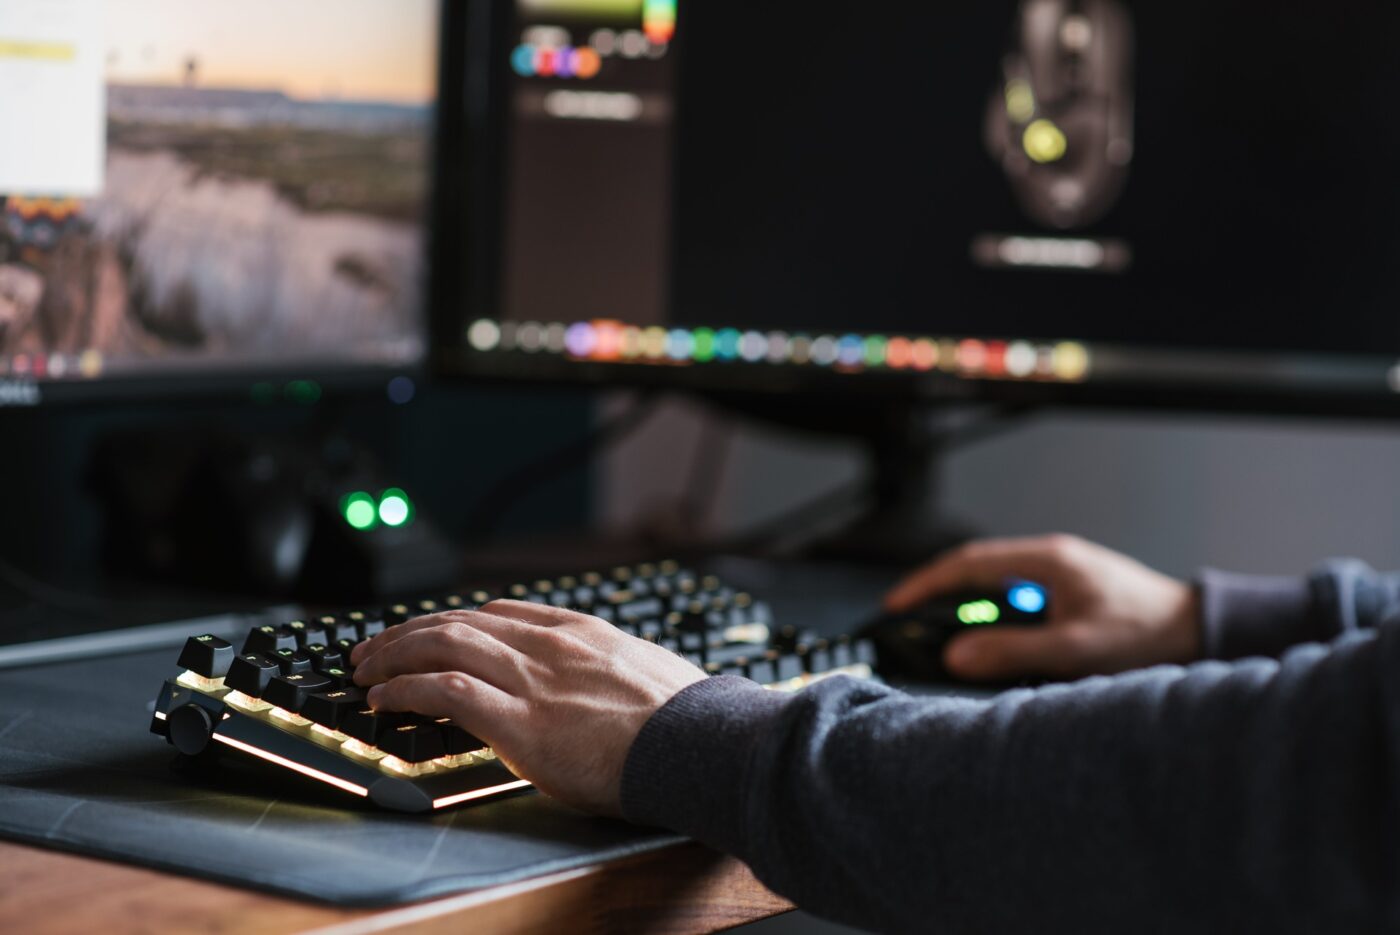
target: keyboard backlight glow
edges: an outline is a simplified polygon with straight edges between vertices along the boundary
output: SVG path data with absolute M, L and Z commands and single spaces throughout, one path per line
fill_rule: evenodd
M 285 758 L 221 734 L 215 734 L 214 739 L 234 748 L 287 768 L 312 778 L 332 785 L 360 796 L 367 797 L 369 789 Z
M 531 783 L 525 780 L 518 780 L 495 786 L 471 791 L 433 800 L 433 808 L 442 808 L 520 788 L 530 787 Z
M 159 720 L 163 721 L 167 720 L 167 714 L 163 712 L 159 711 L 154 711 L 154 717 Z
M 226 688 L 224 678 L 208 678 L 186 669 L 176 680 L 179 684 L 205 692 L 215 692 Z
M 310 726 L 311 722 L 295 713 L 279 707 L 273 707 L 270 713 L 271 717 L 279 719 L 299 727 Z
M 235 705 L 251 712 L 265 711 L 273 707 L 267 703 L 252 697 L 240 691 L 234 690 L 222 699 L 227 703 Z

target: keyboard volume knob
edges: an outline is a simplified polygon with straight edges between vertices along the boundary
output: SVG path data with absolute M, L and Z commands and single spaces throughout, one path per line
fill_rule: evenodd
M 206 749 L 213 735 L 214 723 L 212 715 L 204 708 L 197 704 L 186 704 L 175 709 L 168 717 L 168 737 L 173 746 L 181 753 L 190 756 L 196 756 Z

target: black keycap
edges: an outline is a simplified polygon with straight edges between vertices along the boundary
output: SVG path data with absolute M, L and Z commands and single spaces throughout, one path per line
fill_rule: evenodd
M 868 665 L 874 667 L 877 663 L 876 647 L 872 640 L 866 639 L 859 639 L 854 644 L 854 654 L 856 662 Z
M 289 628 L 266 625 L 251 629 L 242 648 L 242 653 L 255 653 L 270 654 L 280 649 L 298 649 L 298 644 L 295 632 Z
M 358 640 L 367 640 L 384 632 L 389 625 L 380 614 L 365 614 L 354 622 L 354 634 Z
M 395 604 L 385 609 L 382 618 L 386 626 L 392 626 L 400 624 L 416 616 L 415 612 L 407 604 Z
M 344 688 L 353 687 L 353 669 L 349 669 L 341 667 L 330 667 L 321 671 L 320 674 L 326 677 L 330 682 L 333 688 Z
M 776 681 L 786 681 L 804 676 L 804 666 L 803 659 L 798 655 L 789 653 L 780 655 L 776 662 Z
M 309 695 L 328 690 L 332 687 L 329 679 L 314 672 L 302 672 L 294 674 L 277 676 L 272 679 L 261 697 L 268 703 L 292 712 L 298 712 Z
M 327 669 L 341 667 L 345 661 L 339 649 L 327 647 L 325 644 L 308 644 L 304 651 L 310 657 L 313 671 L 323 672 Z
M 738 660 L 751 657 L 758 651 L 753 644 L 740 643 L 726 644 L 722 643 L 718 645 L 711 644 L 705 648 L 705 657 L 707 662 L 714 662 L 724 665 L 731 664 Z
M 399 726 L 381 736 L 378 745 L 385 753 L 399 758 L 410 763 L 422 763 L 445 755 L 445 746 L 443 733 L 439 724 L 431 723 L 412 723 Z
M 778 657 L 776 653 L 769 653 L 762 659 L 753 660 L 750 664 L 748 674 L 749 678 L 763 685 L 773 684 L 779 680 L 776 673 L 775 663 Z
M 661 598 L 648 597 L 625 602 L 616 606 L 617 620 L 635 623 L 643 620 L 658 619 L 667 612 Z
M 280 673 L 277 662 L 260 654 L 254 653 L 246 653 L 238 656 L 231 661 L 225 681 L 226 686 L 258 699 L 272 678 Z
M 329 638 L 325 625 L 319 622 L 309 622 L 298 620 L 287 623 L 287 629 L 291 630 L 296 638 L 298 648 L 303 648 L 308 645 L 314 643 L 324 644 Z
M 354 612 L 350 614 L 332 618 L 334 623 L 327 625 L 327 645 L 333 646 L 342 640 L 347 640 L 353 643 L 358 642 L 360 638 L 356 620 L 363 621 L 363 615 L 358 612 Z
M 463 729 L 453 724 L 449 718 L 443 718 L 436 721 L 442 731 L 446 755 L 455 756 L 474 752 L 488 746 L 486 743 Z
M 232 644 L 216 636 L 207 634 L 190 638 L 186 643 L 181 653 L 177 664 L 182 668 L 192 671 L 207 678 L 220 678 L 225 676 L 235 655 Z
M 340 730 L 349 736 L 371 746 L 377 746 L 379 740 L 390 731 L 410 722 L 408 715 L 391 712 L 377 712 L 367 707 L 361 707 L 345 713 Z
M 312 662 L 311 657 L 301 650 L 291 649 L 281 649 L 271 654 L 270 658 L 274 659 L 278 664 L 281 674 L 288 675 L 300 673 L 307 673 L 312 671 Z
M 331 729 L 339 729 L 346 716 L 351 712 L 366 707 L 365 692 L 359 688 L 345 687 L 312 694 L 306 698 L 299 713 L 308 720 Z
M 826 640 L 819 640 L 808 648 L 805 658 L 808 671 L 812 674 L 820 674 L 828 672 L 833 668 L 832 655 L 829 644 Z
M 343 638 L 335 641 L 333 645 L 335 649 L 341 653 L 342 661 L 348 661 L 352 652 L 359 641 L 354 639 Z
M 834 641 L 831 648 L 832 652 L 832 658 L 831 662 L 832 668 L 843 668 L 853 665 L 854 657 L 849 636 L 841 636 Z

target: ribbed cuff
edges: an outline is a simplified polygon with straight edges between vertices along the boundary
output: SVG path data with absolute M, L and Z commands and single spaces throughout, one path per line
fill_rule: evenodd
M 621 801 L 624 817 L 635 823 L 668 828 L 732 853 L 742 848 L 747 777 L 753 755 L 766 729 L 786 703 L 786 696 L 765 689 L 748 680 L 734 677 L 713 677 L 684 688 L 648 720 L 629 751 L 622 778 Z
M 1209 658 L 1228 660 L 1254 656 L 1280 656 L 1289 646 L 1327 638 L 1326 627 L 1315 616 L 1310 582 L 1303 578 L 1242 575 L 1206 569 L 1197 578 L 1201 599 L 1201 621 L 1204 653 Z

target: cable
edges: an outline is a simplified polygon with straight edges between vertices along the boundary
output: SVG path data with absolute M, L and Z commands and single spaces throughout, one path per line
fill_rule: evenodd
M 622 413 L 594 427 L 578 438 L 513 472 L 486 491 L 468 520 L 466 528 L 474 535 L 490 539 L 495 535 L 503 521 L 522 499 L 540 487 L 577 467 L 579 463 L 624 440 L 640 428 L 654 412 L 661 397 L 647 389 Z

